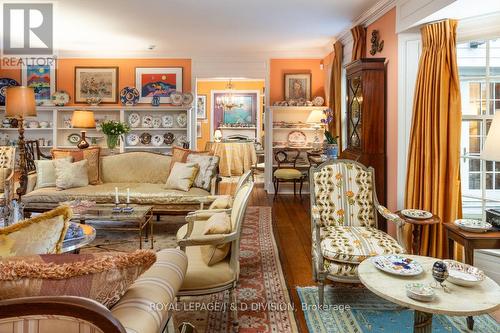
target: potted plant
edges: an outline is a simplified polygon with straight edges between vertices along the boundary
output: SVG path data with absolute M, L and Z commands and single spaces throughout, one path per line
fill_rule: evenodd
M 333 110 L 327 109 L 323 111 L 325 118 L 320 121 L 325 125 L 325 129 L 324 133 L 325 137 L 324 152 L 329 158 L 338 158 L 338 136 L 333 136 L 331 132 L 328 129 L 328 125 L 333 121 L 334 117 Z
M 107 143 L 108 148 L 112 150 L 118 145 L 120 136 L 129 132 L 130 128 L 128 124 L 113 120 L 106 120 L 101 123 L 100 126 L 101 131 L 106 135 Z

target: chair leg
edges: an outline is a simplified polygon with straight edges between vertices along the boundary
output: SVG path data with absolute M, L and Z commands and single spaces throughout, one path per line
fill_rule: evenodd
M 318 281 L 319 285 L 318 286 L 318 292 L 319 302 L 319 306 L 323 306 L 324 302 L 324 281 Z
M 296 180 L 293 180 L 294 188 L 294 197 L 296 194 Z
M 277 178 L 275 181 L 275 190 L 274 197 L 276 197 L 278 195 L 279 191 L 279 181 Z
M 230 291 L 230 296 L 232 308 L 232 313 L 233 319 L 232 323 L 234 331 L 236 332 L 238 331 L 237 329 L 239 324 L 238 319 L 238 306 L 237 301 L 236 288 L 232 288 Z
M 300 198 L 302 194 L 303 180 L 302 178 L 300 181 L 299 194 Z

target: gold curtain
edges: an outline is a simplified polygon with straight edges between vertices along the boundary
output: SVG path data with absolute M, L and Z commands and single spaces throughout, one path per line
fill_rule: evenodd
M 341 147 L 341 108 L 342 104 L 341 91 L 342 69 L 343 50 L 343 46 L 340 41 L 336 41 L 333 46 L 334 48 L 334 55 L 332 60 L 331 69 L 331 75 L 329 97 L 329 101 L 330 107 L 333 111 L 334 115 L 334 119 L 329 125 L 329 130 L 334 136 L 338 136 L 338 140 L 339 150 Z
M 422 255 L 441 257 L 445 254 L 445 243 L 442 223 L 449 223 L 460 217 L 462 209 L 459 164 L 460 153 L 461 111 L 460 89 L 456 57 L 456 36 L 457 20 L 445 20 L 427 25 L 421 29 L 423 47 L 420 59 L 414 97 L 412 126 L 408 159 L 405 206 L 409 208 L 415 208 L 424 209 L 432 212 L 441 218 L 441 224 L 423 228 L 420 251 Z
M 359 25 L 352 28 L 351 31 L 353 38 L 353 43 L 352 56 L 351 60 L 353 61 L 357 60 L 366 56 L 366 28 L 360 25 Z

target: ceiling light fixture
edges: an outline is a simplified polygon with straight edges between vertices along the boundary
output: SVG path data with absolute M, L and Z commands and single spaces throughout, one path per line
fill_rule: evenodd
M 226 87 L 226 92 L 223 96 L 218 96 L 216 100 L 217 107 L 221 107 L 226 110 L 230 110 L 237 107 L 241 108 L 243 104 L 237 102 L 238 97 L 234 96 L 234 90 L 231 79 L 229 79 L 229 81 Z

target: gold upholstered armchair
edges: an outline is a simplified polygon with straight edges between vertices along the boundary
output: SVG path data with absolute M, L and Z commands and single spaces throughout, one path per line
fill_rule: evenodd
M 357 271 L 359 264 L 368 257 L 379 255 L 404 253 L 405 249 L 398 241 L 402 241 L 402 228 L 404 223 L 400 218 L 378 203 L 375 187 L 374 169 L 350 160 L 336 160 L 325 162 L 316 167 L 310 167 L 310 184 L 313 278 L 319 285 L 319 302 L 323 305 L 324 295 L 324 284 L 326 279 L 338 282 L 351 283 L 359 283 Z M 386 233 L 378 229 L 378 216 L 377 212 L 397 226 L 397 241 Z
M 14 197 L 15 193 L 14 188 L 14 182 L 15 160 L 15 147 L 9 146 L 0 146 L 0 206 L 4 207 L 8 205 Z
M 231 209 L 227 212 L 222 212 L 206 210 L 186 217 L 188 223 L 179 229 L 177 236 L 177 241 L 180 248 L 186 252 L 189 264 L 184 281 L 177 295 L 182 296 L 194 296 L 210 294 L 226 290 L 230 290 L 233 315 L 233 325 L 238 326 L 235 288 L 239 278 L 240 235 L 243 221 L 254 184 L 250 179 L 240 187 L 235 195 Z

